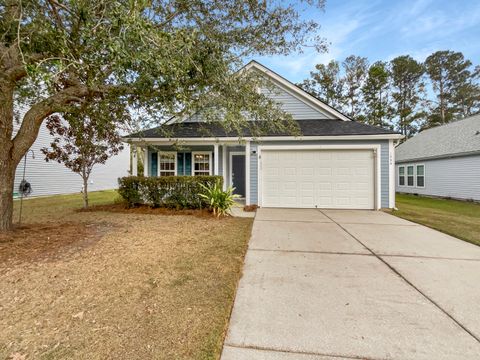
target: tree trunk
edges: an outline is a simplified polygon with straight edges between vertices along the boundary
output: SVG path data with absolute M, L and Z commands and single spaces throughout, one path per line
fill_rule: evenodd
M 3 151 L 4 146 L 0 146 L 0 232 L 9 230 L 12 228 L 13 208 L 13 188 L 14 184 L 15 172 L 16 167 L 13 161 L 7 157 Z
M 0 232 L 12 229 L 13 203 L 13 188 L 16 165 L 13 155 L 13 143 L 12 139 L 13 127 L 13 85 L 6 83 L 0 83 Z
M 440 79 L 439 86 L 440 104 L 440 112 L 442 123 L 443 124 L 445 124 L 445 106 L 444 95 L 445 97 L 444 90 L 444 86 L 443 81 L 444 80 Z
M 86 209 L 87 209 L 89 205 L 88 200 L 88 178 L 84 177 L 83 180 L 83 208 Z

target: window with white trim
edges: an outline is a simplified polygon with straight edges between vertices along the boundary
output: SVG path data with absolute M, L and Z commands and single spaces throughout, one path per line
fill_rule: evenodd
M 160 152 L 158 158 L 158 170 L 159 176 L 175 176 L 176 174 L 176 164 L 177 154 L 174 152 Z
M 413 165 L 409 165 L 408 167 L 407 165 L 407 186 L 412 187 L 414 186 L 414 167 Z
M 421 188 L 425 187 L 425 166 L 423 165 L 416 165 L 416 186 Z
M 398 168 L 399 172 L 399 186 L 405 186 L 405 167 L 403 166 L 401 166 Z
M 211 167 L 212 169 L 211 161 L 211 157 L 212 157 L 210 152 L 195 152 L 193 153 L 192 154 L 192 164 L 193 162 L 192 171 L 192 175 L 196 176 L 197 175 L 211 175 Z

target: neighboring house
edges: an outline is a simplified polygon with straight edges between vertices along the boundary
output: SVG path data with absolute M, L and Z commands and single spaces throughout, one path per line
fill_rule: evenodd
M 396 162 L 397 170 L 396 191 L 404 193 L 414 193 L 424 195 L 473 200 L 480 200 L 480 114 L 468 118 L 423 131 L 396 148 Z
M 248 71 L 257 70 L 274 85 L 275 91 L 267 91 L 299 125 L 302 135 L 295 137 L 287 133 L 267 133 L 254 139 L 246 128 L 240 140 L 237 133 L 228 133 L 219 124 L 202 122 L 198 114 L 186 119 L 175 119 L 161 126 L 167 127 L 168 137 L 157 128 L 130 135 L 126 139 L 135 146 L 141 146 L 145 151 L 144 171 L 146 176 L 191 175 L 216 174 L 224 177 L 225 186 L 234 186 L 238 194 L 244 197 L 247 205 L 254 204 L 265 207 L 368 209 L 391 208 L 395 206 L 394 167 L 394 142 L 403 136 L 391 131 L 356 122 L 302 90 L 279 75 L 253 60 L 244 68 Z M 205 136 L 205 128 L 210 135 Z
M 49 147 L 53 138 L 43 123 L 37 138 L 27 154 L 22 159 L 17 167 L 15 176 L 14 189 L 14 194 L 18 197 L 18 189 L 23 177 L 24 165 L 26 159 L 25 175 L 25 179 L 31 184 L 32 192 L 29 196 L 41 196 L 59 194 L 81 193 L 83 186 L 83 181 L 79 174 L 73 172 L 62 164 L 55 162 L 45 162 L 45 156 L 41 151 L 42 148 Z M 118 155 L 111 158 L 103 165 L 99 164 L 94 166 L 92 173 L 89 180 L 89 191 L 113 189 L 118 187 L 118 178 L 128 175 L 129 166 L 130 150 L 127 144 L 124 150 Z M 14 132 L 18 129 L 20 125 L 15 125 Z

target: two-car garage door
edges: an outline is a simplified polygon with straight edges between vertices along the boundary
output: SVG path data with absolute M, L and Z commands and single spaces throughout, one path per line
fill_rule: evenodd
M 261 181 L 261 206 L 266 207 L 319 208 L 364 209 L 375 209 L 375 160 L 374 151 L 370 149 L 338 150 L 265 150 L 261 152 L 260 163 Z

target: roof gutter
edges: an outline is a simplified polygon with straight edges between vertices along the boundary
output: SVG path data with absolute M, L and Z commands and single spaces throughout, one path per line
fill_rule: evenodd
M 397 158 L 396 162 L 397 164 L 404 163 L 422 161 L 431 160 L 444 159 L 462 157 L 467 156 L 471 156 L 480 155 L 480 150 L 476 150 L 474 151 L 464 152 L 452 154 L 448 154 L 432 156 L 413 158 L 398 160 Z
M 232 142 L 253 141 L 297 141 L 320 140 L 378 140 L 401 139 L 405 136 L 398 134 L 373 134 L 371 135 L 356 135 L 310 136 L 279 136 L 257 137 L 205 137 L 183 138 L 145 138 L 135 137 L 137 138 L 127 137 L 123 139 L 127 142 L 138 143 L 149 143 L 153 142 L 160 143 L 183 142 L 204 142 L 208 141 L 215 142 L 221 142 L 228 141 Z

